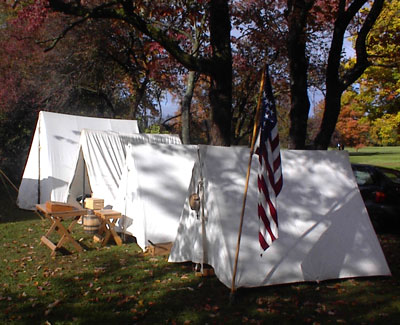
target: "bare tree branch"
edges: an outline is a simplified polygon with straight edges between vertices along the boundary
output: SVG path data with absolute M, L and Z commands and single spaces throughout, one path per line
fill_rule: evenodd
M 65 28 L 64 29 L 58 36 L 52 39 L 47 40 L 39 42 L 37 43 L 47 43 L 51 41 L 52 43 L 51 45 L 44 50 L 44 52 L 47 52 L 51 50 L 56 46 L 59 41 L 65 37 L 68 32 L 78 25 L 81 24 L 86 21 L 89 17 L 84 17 L 74 22 Z
M 162 125 L 164 125 L 171 120 L 175 119 L 181 116 L 181 113 L 179 114 L 169 118 L 164 121 L 163 121 Z

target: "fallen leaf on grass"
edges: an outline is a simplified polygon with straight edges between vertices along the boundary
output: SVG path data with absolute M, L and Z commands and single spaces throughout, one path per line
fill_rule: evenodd
M 47 308 L 44 313 L 46 317 L 47 316 L 48 316 L 54 307 L 55 307 L 62 301 L 60 300 L 56 299 L 58 300 L 56 300 L 52 303 L 47 306 L 48 310 Z
M 182 290 L 186 290 L 193 291 L 195 290 L 191 287 L 183 287 L 181 288 L 175 289 L 181 291 Z
M 338 300 L 332 303 L 335 303 L 333 304 L 340 305 L 347 305 L 347 302 L 346 302 L 342 300 Z
M 97 267 L 94 269 L 94 273 L 104 273 L 106 271 L 106 267 Z
M 47 306 L 47 308 L 51 309 L 52 308 L 53 308 L 58 305 L 61 301 L 62 300 L 58 299 L 56 300 L 52 303 Z
M 126 303 L 130 300 L 129 297 L 125 297 L 125 298 L 117 302 L 117 306 L 120 306 Z
M 268 298 L 260 297 L 256 299 L 256 304 L 259 305 L 267 304 L 268 302 Z
M 215 305 L 211 306 L 213 305 L 206 304 L 204 307 L 204 310 L 209 311 L 217 312 L 220 308 L 219 306 Z

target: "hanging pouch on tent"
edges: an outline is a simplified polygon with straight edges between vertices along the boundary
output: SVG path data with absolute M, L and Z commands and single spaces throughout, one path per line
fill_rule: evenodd
M 194 193 L 190 195 L 189 200 L 190 207 L 191 209 L 196 211 L 199 212 L 200 208 L 200 197 L 198 193 Z

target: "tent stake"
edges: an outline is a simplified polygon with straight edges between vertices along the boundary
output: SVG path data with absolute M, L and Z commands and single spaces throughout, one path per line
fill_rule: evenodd
M 254 153 L 254 149 L 255 145 L 257 132 L 259 124 L 258 122 L 260 119 L 260 109 L 262 100 L 262 96 L 265 80 L 265 72 L 267 68 L 266 64 L 262 70 L 262 74 L 257 105 L 253 129 L 248 166 L 247 170 L 245 187 L 242 206 L 240 220 L 237 243 L 235 259 L 234 266 L 231 289 L 230 297 L 230 301 L 233 302 L 234 298 L 235 290 L 236 292 L 235 284 L 240 245 L 243 223 L 246 201 L 247 197 L 248 187 L 249 180 L 251 167 L 252 157 Z

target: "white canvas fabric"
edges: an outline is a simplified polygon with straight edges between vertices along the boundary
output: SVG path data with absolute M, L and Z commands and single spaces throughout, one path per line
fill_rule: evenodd
M 146 143 L 146 144 L 129 145 L 126 162 L 124 168 L 118 193 L 113 209 L 121 212 L 124 217 L 118 223 L 120 231 L 135 236 L 138 244 L 144 250 L 149 244 L 149 240 L 154 243 L 172 242 L 175 238 L 181 213 L 185 200 L 191 177 L 192 171 L 197 155 L 197 146 Z
M 259 223 L 257 213 L 257 156 L 253 156 L 241 241 L 235 287 L 254 287 L 305 281 L 318 281 L 331 279 L 366 276 L 391 275 L 390 271 L 369 218 L 351 169 L 347 152 L 343 151 L 303 151 L 285 150 L 281 152 L 284 184 L 278 199 L 279 237 L 263 254 L 258 241 Z M 202 217 L 198 218 L 196 212 L 190 209 L 187 198 L 181 217 L 176 238 L 169 258 L 170 262 L 192 261 L 196 263 L 206 263 L 212 265 L 220 281 L 230 288 L 232 284 L 233 270 L 249 153 L 249 148 L 200 146 L 200 159 L 193 170 L 190 188 L 187 197 L 197 189 L 202 175 L 204 183 L 204 230 L 202 231 Z
M 69 186 L 69 202 L 75 202 L 76 198 L 84 193 L 96 198 L 100 198 L 104 200 L 105 206 L 109 208 L 113 207 L 113 203 L 117 198 L 120 183 L 123 169 L 125 165 L 127 153 L 127 147 L 147 143 L 155 143 L 180 145 L 181 143 L 179 136 L 166 134 L 123 134 L 115 132 L 90 130 L 82 130 L 80 141 L 80 155 L 76 165 L 75 176 Z M 83 176 L 85 171 L 87 182 L 83 186 Z
M 43 203 L 49 200 L 55 201 L 66 202 L 68 195 L 68 187 L 74 174 L 79 153 L 79 140 L 82 129 L 106 130 L 127 133 L 139 133 L 137 121 L 87 117 L 47 112 L 42 111 L 40 113 L 26 165 L 19 190 L 17 202 L 19 207 L 25 209 L 34 209 L 38 201 L 39 187 L 40 185 L 40 197 L 39 202 Z

